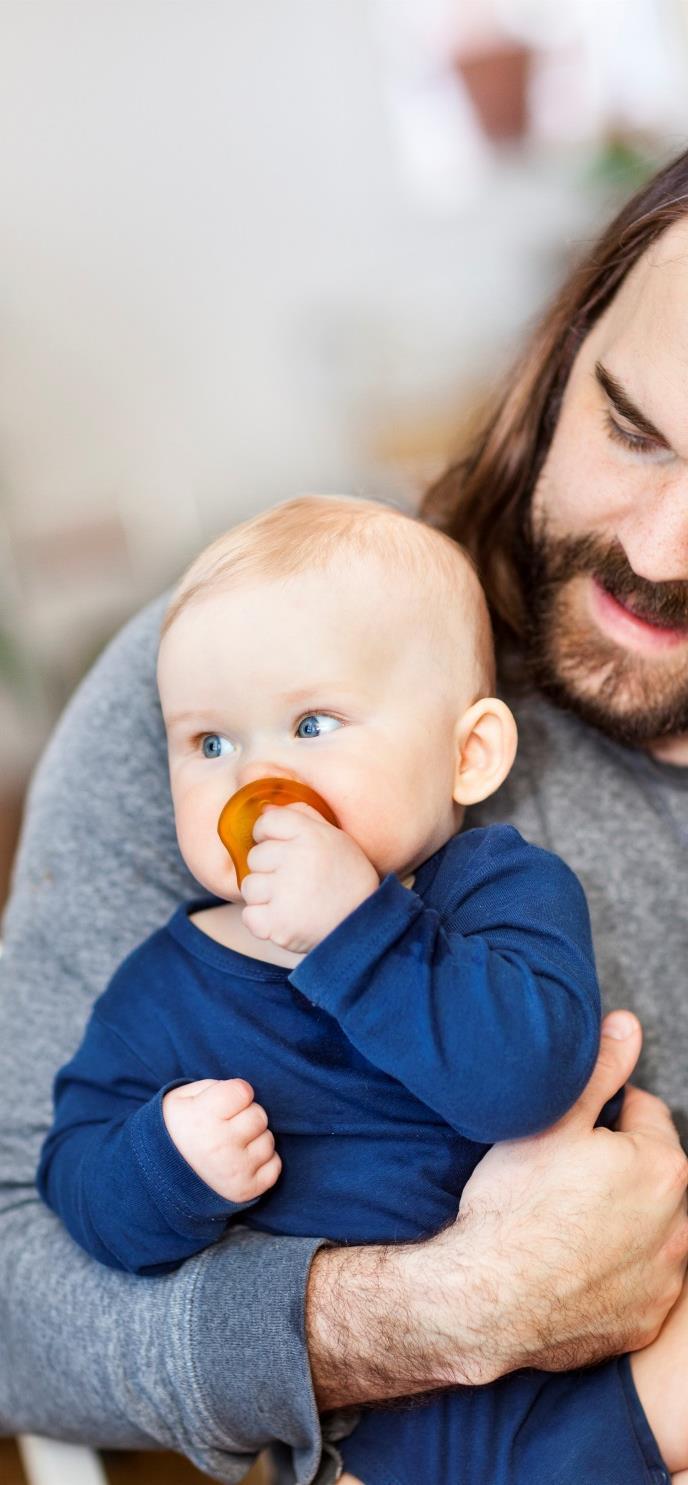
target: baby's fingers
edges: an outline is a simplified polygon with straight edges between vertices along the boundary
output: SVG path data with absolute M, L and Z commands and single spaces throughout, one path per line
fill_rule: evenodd
M 266 940 L 270 938 L 271 930 L 271 910 L 269 902 L 258 905 L 249 905 L 244 908 L 241 915 L 243 923 L 257 939 Z
M 177 1099 L 188 1098 L 194 1098 L 213 1085 L 218 1080 L 207 1078 L 180 1085 L 172 1091 Z
M 267 839 L 251 847 L 247 856 L 247 864 L 251 873 L 274 872 L 285 860 L 288 847 L 284 842 L 271 839 Z
M 235 1117 L 231 1119 L 231 1126 L 227 1132 L 238 1146 L 247 1146 L 266 1131 L 268 1124 L 268 1117 L 264 1107 L 254 1102 L 248 1107 L 237 1113 Z
M 270 875 L 262 873 L 252 873 L 243 878 L 241 890 L 244 901 L 247 905 L 265 905 L 270 902 L 273 889 Z
M 246 1080 L 239 1078 L 224 1080 L 213 1080 L 210 1085 L 200 1096 L 203 1109 L 218 1119 L 232 1120 L 243 1111 L 253 1106 L 254 1090 Z
M 303 827 L 303 823 L 289 807 L 272 806 L 264 810 L 255 822 L 253 829 L 253 838 L 256 843 L 267 840 L 284 841 L 295 838 Z M 316 819 L 321 818 L 311 811 Z
M 282 1163 L 278 1154 L 274 1153 L 270 1159 L 257 1170 L 252 1182 L 255 1197 L 262 1195 L 274 1185 L 282 1171 Z
M 270 1161 L 275 1152 L 275 1141 L 271 1130 L 267 1129 L 247 1146 L 246 1153 L 250 1168 L 255 1172 Z

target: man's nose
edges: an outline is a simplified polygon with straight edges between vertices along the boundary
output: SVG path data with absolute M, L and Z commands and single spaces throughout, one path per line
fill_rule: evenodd
M 636 508 L 619 523 L 616 534 L 635 573 L 648 581 L 656 583 L 688 580 L 688 477 L 672 483 L 640 509 Z

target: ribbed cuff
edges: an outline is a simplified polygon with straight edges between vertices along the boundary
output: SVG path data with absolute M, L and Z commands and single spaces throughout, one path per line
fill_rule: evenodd
M 216 1245 L 208 1261 L 200 1264 L 191 1317 L 191 1341 L 197 1409 L 206 1413 L 209 1439 L 230 1440 L 232 1446 L 253 1454 L 275 1439 L 292 1450 L 295 1485 L 311 1485 L 320 1467 L 322 1439 L 305 1338 L 305 1298 L 311 1262 L 321 1243 L 319 1239 L 275 1237 L 235 1226 L 230 1237 Z M 212 1471 L 214 1450 L 208 1449 L 204 1467 Z M 216 1458 L 219 1466 L 225 1457 L 221 1451 Z
M 422 899 L 415 893 L 402 885 L 395 875 L 390 874 L 381 882 L 379 887 L 365 900 L 291 971 L 288 979 L 311 1003 L 321 1006 L 334 1015 L 343 1014 L 358 999 L 361 989 L 367 986 L 370 971 L 401 937 L 424 910 Z
M 162 1107 L 164 1095 L 185 1080 L 176 1080 L 165 1085 L 156 1096 L 140 1107 L 131 1118 L 130 1127 L 132 1150 L 151 1198 L 169 1226 L 180 1235 L 192 1238 L 205 1238 L 214 1242 L 230 1217 L 248 1207 L 254 1205 L 254 1201 L 239 1204 L 228 1201 L 206 1184 L 195 1172 L 176 1147 L 166 1127 Z

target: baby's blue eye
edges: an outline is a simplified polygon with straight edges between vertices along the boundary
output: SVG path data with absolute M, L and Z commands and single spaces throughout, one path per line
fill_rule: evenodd
M 338 719 L 326 713 L 311 713 L 302 718 L 297 727 L 297 736 L 302 738 L 319 736 L 337 729 L 342 725 Z
M 203 738 L 202 745 L 202 751 L 205 758 L 216 758 L 224 755 L 228 752 L 233 751 L 233 746 L 229 739 L 218 734 L 208 734 Z

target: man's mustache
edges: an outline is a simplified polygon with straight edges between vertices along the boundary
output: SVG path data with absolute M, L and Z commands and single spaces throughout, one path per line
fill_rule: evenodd
M 528 543 L 532 582 L 544 583 L 551 591 L 578 575 L 590 575 L 613 597 L 618 600 L 638 618 L 652 624 L 673 628 L 688 628 L 688 581 L 655 583 L 641 577 L 633 570 L 620 543 L 616 541 L 606 543 L 594 536 L 553 538 L 545 533 L 536 535 L 530 531 Z

